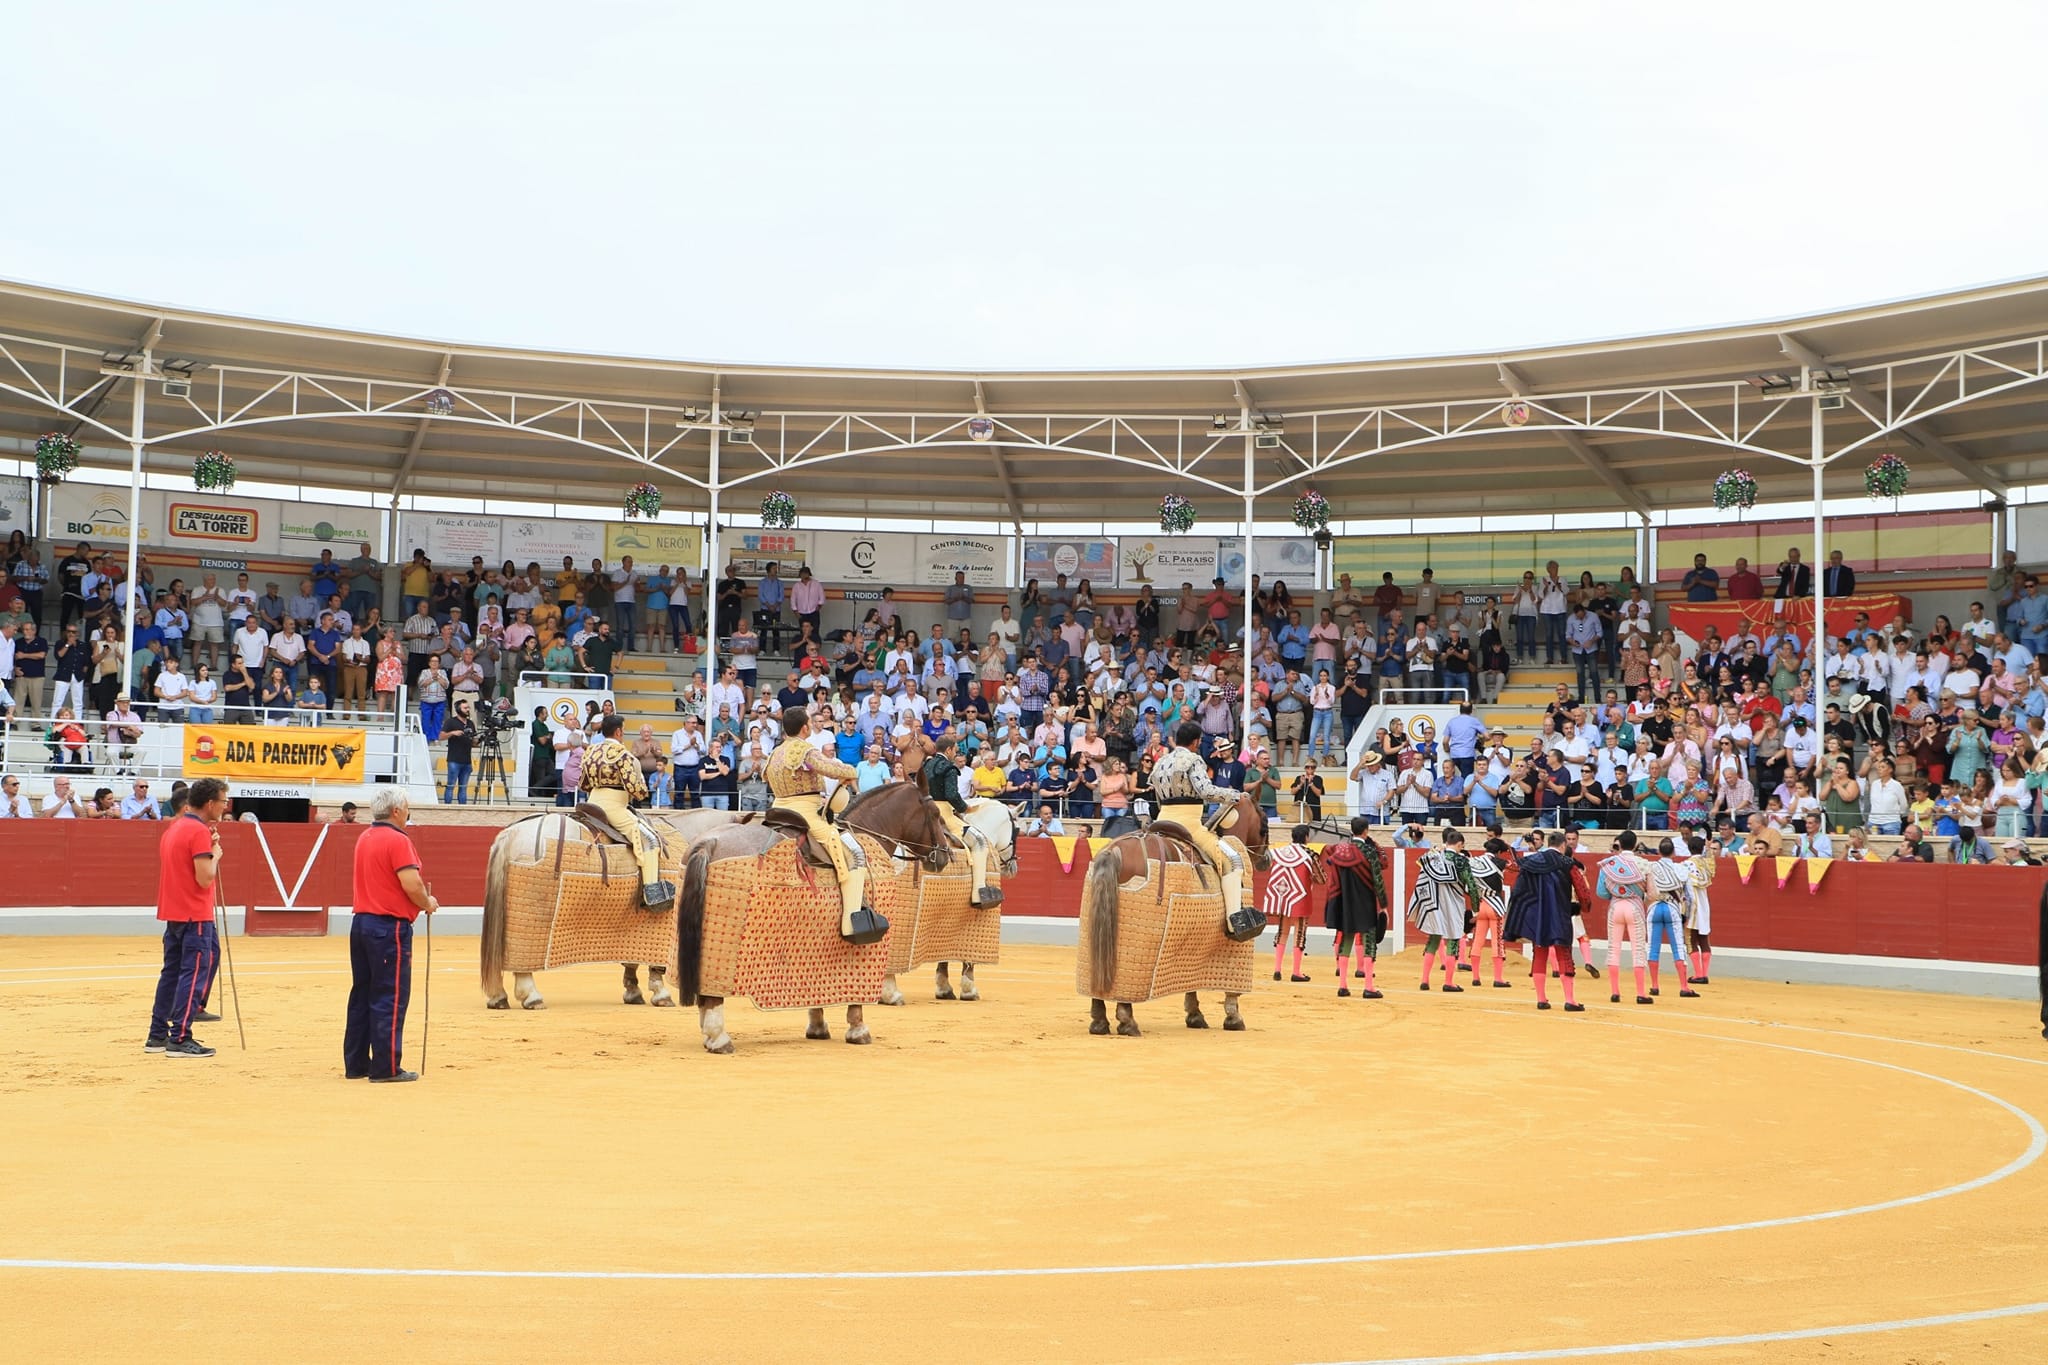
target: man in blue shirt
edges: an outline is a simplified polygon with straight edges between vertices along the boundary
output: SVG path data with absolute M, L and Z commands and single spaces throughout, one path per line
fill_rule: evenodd
M 1682 583 L 1688 602 L 1709 602 L 1717 600 L 1719 593 L 1720 577 L 1717 571 L 1709 567 L 1705 553 L 1699 553 L 1694 556 L 1694 566 L 1685 574 Z
M 2021 643 L 2037 655 L 2048 652 L 2048 597 L 2040 593 L 2037 579 L 2029 574 L 2023 583 L 2020 596 L 2014 601 L 2012 615 L 2020 634 Z
M 891 777 L 890 767 L 883 758 L 880 744 L 871 743 L 866 746 L 863 760 L 856 767 L 856 790 L 864 793 L 888 782 Z
M 1029 810 L 1036 806 L 1037 776 L 1027 757 L 1020 754 L 1007 774 L 1005 787 L 1001 799 Z
M 1281 627 L 1276 637 L 1282 663 L 1287 667 L 1305 672 L 1306 658 L 1310 643 L 1309 631 L 1303 626 L 1299 610 L 1290 610 L 1286 624 Z
M 342 634 L 336 626 L 332 611 L 322 611 L 318 624 L 307 636 L 307 665 L 309 678 L 317 680 L 324 690 L 331 690 L 334 684 L 335 657 Z
M 757 585 L 758 608 L 755 614 L 757 626 L 769 652 L 777 652 L 783 630 L 782 613 L 786 598 L 784 581 L 779 576 L 777 562 L 770 560 L 763 578 Z
M 1474 769 L 1479 746 L 1486 734 L 1485 726 L 1473 714 L 1470 701 L 1460 704 L 1459 713 L 1445 722 L 1442 734 L 1445 751 L 1453 761 L 1462 776 L 1470 777 Z
M 335 561 L 332 549 L 323 549 L 319 558 L 312 567 L 313 592 L 321 602 L 339 592 L 342 575 L 340 565 Z

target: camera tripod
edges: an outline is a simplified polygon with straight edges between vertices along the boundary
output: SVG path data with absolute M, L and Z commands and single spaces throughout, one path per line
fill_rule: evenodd
M 500 739 L 501 731 L 487 724 L 477 740 L 477 755 L 474 775 L 476 804 L 494 804 L 493 787 L 497 787 L 502 804 L 512 805 L 509 780 Z

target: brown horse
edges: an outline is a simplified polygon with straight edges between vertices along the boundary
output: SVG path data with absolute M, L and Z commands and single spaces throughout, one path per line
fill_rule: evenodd
M 676 989 L 682 1005 L 697 1004 L 706 1051 L 731 1054 L 736 1048 L 724 1025 L 724 997 L 704 991 L 708 893 L 713 864 L 732 859 L 758 859 L 798 836 L 789 828 L 748 816 L 745 823 L 728 824 L 693 838 L 684 863 L 678 899 Z M 864 808 L 874 838 L 917 851 L 927 858 L 946 852 L 943 827 L 915 788 L 894 782 L 856 798 L 846 811 Z M 864 1044 L 873 1041 L 860 1003 L 847 1004 L 847 1043 Z M 828 869 L 820 869 L 820 914 L 829 901 L 832 932 L 836 939 L 840 903 Z M 830 1038 L 822 1006 L 810 1006 L 805 1037 L 815 1039 Z M 741 938 L 749 931 L 743 922 L 736 927 Z M 892 789 L 908 792 L 910 799 L 891 794 Z
M 1208 865 L 1205 856 L 1190 842 L 1170 833 L 1171 826 L 1156 824 L 1145 832 L 1120 837 L 1092 856 L 1084 892 L 1083 914 L 1089 926 L 1088 941 L 1080 947 L 1088 956 L 1090 981 L 1098 992 L 1114 981 L 1118 958 L 1119 900 L 1127 866 L 1141 876 L 1150 863 Z M 1263 810 L 1249 794 L 1242 794 L 1218 816 L 1217 828 L 1242 842 L 1254 865 L 1262 868 L 1268 859 L 1267 824 Z M 1116 1005 L 1116 1032 L 1124 1036 L 1139 1036 L 1131 1002 L 1119 1000 Z M 1240 1031 L 1244 1026 L 1236 992 L 1225 992 L 1225 1030 Z M 1184 994 L 1186 1025 L 1191 1028 L 1207 1028 L 1196 991 Z M 1091 998 L 1091 1034 L 1110 1033 L 1104 998 Z M 1248 901 L 1253 893 L 1248 868 L 1243 889 Z
M 932 873 L 946 869 L 957 845 L 942 821 L 937 804 L 909 782 L 885 784 L 855 798 L 839 818 L 842 826 L 890 844 L 886 829 L 909 829 L 915 831 L 908 840 L 894 840 L 897 851 L 921 862 Z M 992 802 L 982 802 L 970 808 L 962 821 L 983 834 L 1001 876 L 1015 875 L 1015 820 L 1008 807 Z M 962 962 L 960 989 L 956 997 L 949 975 L 949 963 L 943 960 L 936 963 L 935 999 L 978 1001 L 973 962 Z M 906 1003 L 893 970 L 885 978 L 879 1004 L 893 1006 Z M 895 931 L 908 935 L 912 925 L 899 924 Z M 906 959 L 910 949 L 906 939 L 901 942 Z M 871 875 L 884 871 L 871 867 Z

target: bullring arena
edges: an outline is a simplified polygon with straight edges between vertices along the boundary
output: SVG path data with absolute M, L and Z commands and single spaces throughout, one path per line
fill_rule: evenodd
M 1749 324 L 1409 360 L 1210 368 L 985 370 L 700 363 L 425 339 L 0 283 L 0 611 L 0 1037 L 0 1361 L 955 1360 L 982 1362 L 2048 1362 L 2048 678 L 2048 282 L 2041 278 Z

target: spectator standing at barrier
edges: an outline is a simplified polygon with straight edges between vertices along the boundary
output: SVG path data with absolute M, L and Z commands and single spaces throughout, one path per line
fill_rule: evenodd
M 1844 562 L 1843 552 L 1839 549 L 1831 552 L 1828 565 L 1823 572 L 1824 596 L 1835 599 L 1846 598 L 1855 594 L 1857 581 L 1855 570 Z
M 1603 643 L 1603 633 L 1599 621 L 1589 613 L 1583 600 L 1572 611 L 1564 626 L 1565 636 L 1576 671 L 1578 695 L 1583 702 L 1597 698 L 1601 686 L 1600 653 Z
M 221 849 L 217 826 L 228 807 L 226 784 L 217 778 L 202 778 L 192 784 L 184 811 L 168 825 L 160 838 L 157 918 L 164 923 L 163 955 L 144 1051 L 179 1058 L 205 1058 L 215 1053 L 190 1033 L 193 1022 L 206 1017 L 204 1005 L 218 960 L 219 944 L 214 916 Z M 149 818 L 157 818 L 153 802 Z
M 418 1073 L 401 1068 L 402 1043 L 411 987 L 413 924 L 420 913 L 432 914 L 439 908 L 424 879 L 421 860 L 406 830 L 410 815 L 409 801 L 401 788 L 380 788 L 372 803 L 372 824 L 358 837 L 353 856 L 353 915 L 350 932 L 352 984 L 346 1008 L 343 1056 L 345 1078 L 407 1083 L 418 1079 Z
M 1696 553 L 1693 559 L 1693 565 L 1684 575 L 1681 585 L 1688 602 L 1712 602 L 1719 598 L 1720 574 L 1708 565 L 1705 553 Z
M 641 574 L 636 572 L 632 555 L 622 556 L 619 568 L 609 572 L 608 581 L 617 654 L 627 654 L 633 652 L 639 609 L 639 600 L 644 588 Z
M 1774 597 L 1779 600 L 1809 598 L 1812 594 L 1812 567 L 1802 561 L 1800 549 L 1796 546 L 1788 547 L 1786 558 L 1777 567 L 1778 581 Z
M 34 810 L 29 800 L 21 791 L 20 778 L 10 774 L 0 778 L 0 819 L 34 819 Z

